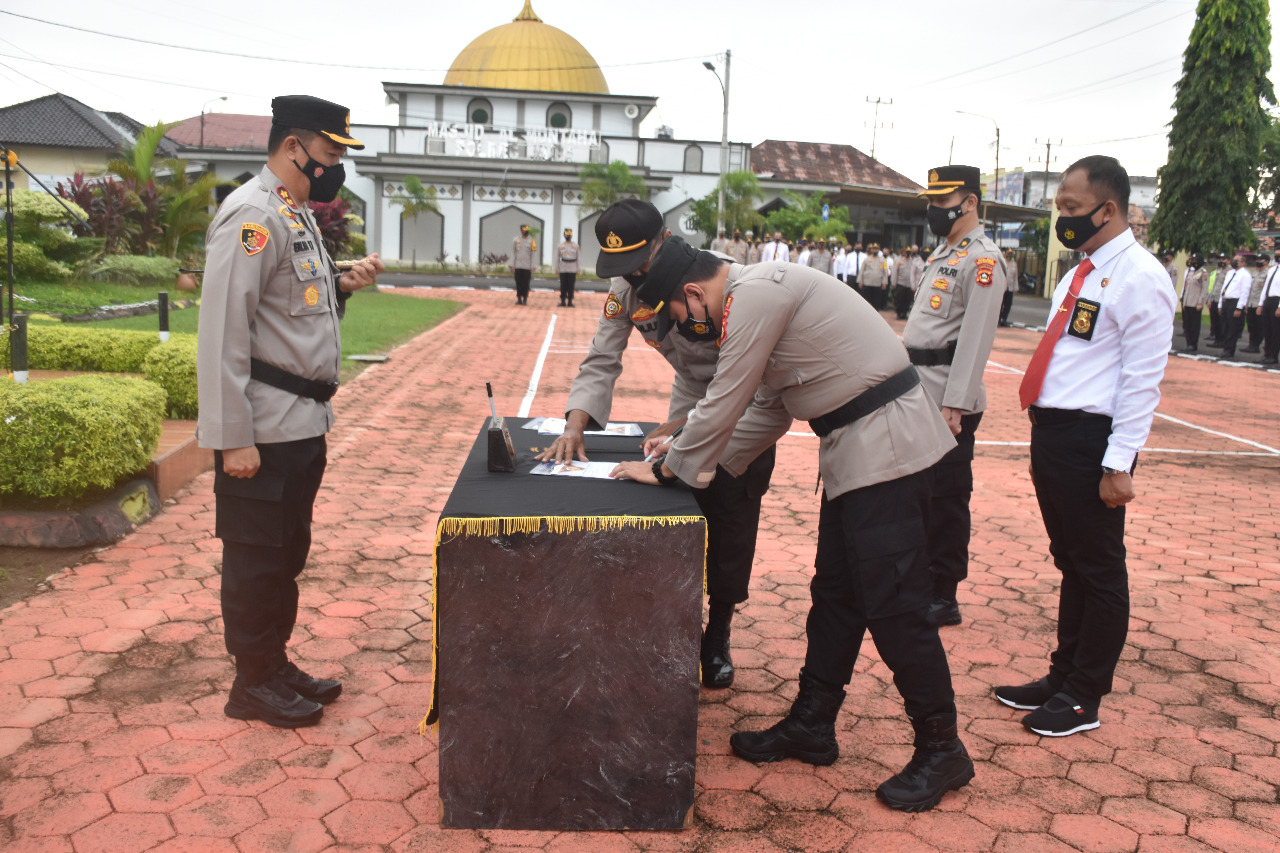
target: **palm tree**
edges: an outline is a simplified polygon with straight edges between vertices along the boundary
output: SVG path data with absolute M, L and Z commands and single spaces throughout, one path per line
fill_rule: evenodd
M 758 179 L 754 173 L 748 170 L 727 172 L 718 182 L 716 194 L 723 185 L 725 196 L 724 220 L 726 229 L 730 234 L 735 228 L 746 231 L 764 223 L 763 218 L 756 209 L 756 204 L 763 196 Z
M 643 199 L 648 193 L 642 176 L 632 174 L 629 167 L 624 161 L 614 160 L 606 166 L 595 163 L 587 163 L 582 166 L 579 173 L 582 200 L 579 206 L 584 217 L 604 210 L 621 199 L 632 196 L 636 196 Z
M 403 180 L 406 194 L 393 196 L 389 199 L 391 203 L 402 207 L 402 220 L 410 220 L 425 212 L 439 213 L 436 190 L 434 186 L 424 186 L 419 178 L 414 175 L 408 175 Z
M 160 245 L 160 252 L 169 257 L 178 258 L 197 249 L 212 219 L 209 209 L 214 204 L 214 189 L 224 184 L 213 172 L 202 173 L 189 182 L 184 161 L 173 160 L 169 162 L 173 169 L 172 175 L 162 186 L 166 202 L 162 215 L 164 227 Z

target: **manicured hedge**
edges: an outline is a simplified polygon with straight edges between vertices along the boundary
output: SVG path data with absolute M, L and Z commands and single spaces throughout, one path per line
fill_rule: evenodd
M 93 489 L 108 489 L 145 469 L 158 445 L 165 408 L 165 391 L 155 383 L 136 378 L 85 375 L 23 384 L 0 380 L 0 495 L 23 495 L 38 498 L 78 498 Z
M 198 412 L 198 402 L 196 368 L 197 345 L 195 335 L 174 335 L 168 342 L 155 347 L 145 357 L 142 367 L 146 378 L 162 387 L 166 392 L 168 400 L 167 411 L 169 417 L 183 419 L 196 419 Z
M 177 277 L 180 264 L 177 260 L 165 257 L 153 257 L 133 255 L 113 255 L 103 258 L 101 263 L 89 269 L 89 274 L 93 279 L 128 285 L 142 285 L 173 281 Z
M 146 355 L 160 343 L 157 332 L 108 329 L 66 324 L 34 324 L 28 328 L 29 367 L 35 369 L 141 373 Z M 0 347 L 0 366 L 9 367 L 9 347 Z M 189 338 L 194 342 L 195 335 L 174 335 L 172 339 Z

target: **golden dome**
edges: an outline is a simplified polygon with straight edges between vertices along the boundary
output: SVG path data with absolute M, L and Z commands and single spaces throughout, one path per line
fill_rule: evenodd
M 582 93 L 608 94 L 609 90 L 603 74 L 593 57 L 576 39 L 559 29 L 546 24 L 533 12 L 530 0 L 525 0 L 524 8 L 512 22 L 489 30 L 472 41 L 455 59 L 444 79 L 445 85 Z

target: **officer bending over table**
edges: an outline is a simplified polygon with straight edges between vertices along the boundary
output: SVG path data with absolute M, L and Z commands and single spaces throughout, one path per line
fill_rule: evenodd
M 640 200 L 622 200 L 604 211 L 597 220 L 596 233 L 601 249 L 596 265 L 597 276 L 613 276 L 605 306 L 589 351 L 572 386 L 567 404 L 567 429 L 540 458 L 562 462 L 574 457 L 586 461 L 583 430 L 602 428 L 608 422 L 614 385 L 622 370 L 622 359 L 633 329 L 676 370 L 670 397 L 669 420 L 650 435 L 667 436 L 684 422 L 685 416 L 703 396 L 716 368 L 717 352 L 715 336 L 698 341 L 657 335 L 658 321 L 654 311 L 639 302 L 634 291 L 645 279 L 651 257 L 670 234 L 656 206 Z M 763 494 L 767 491 L 776 456 L 772 442 L 737 476 L 723 472 L 712 485 L 695 493 L 708 529 L 707 570 L 709 614 L 701 645 L 702 683 L 709 688 L 727 688 L 733 683 L 734 672 L 730 651 L 731 622 L 735 605 L 747 600 Z
M 714 335 L 720 344 L 715 376 L 664 460 L 620 463 L 613 476 L 666 486 L 678 480 L 703 490 L 717 479 L 717 468 L 738 475 L 763 450 L 785 435 L 794 418 L 807 419 L 820 438 L 819 469 L 825 488 L 821 505 L 805 664 L 800 673 L 798 694 L 786 718 L 762 732 L 737 732 L 729 739 L 734 753 L 751 761 L 766 762 L 792 757 L 814 765 L 830 765 L 839 757 L 835 725 L 865 632 L 869 630 L 900 691 L 915 732 L 915 754 L 903 770 L 878 786 L 877 797 L 895 809 L 922 812 L 973 779 L 973 764 L 957 735 L 956 709 L 947 659 L 936 628 L 926 617 L 933 593 L 926 536 L 930 499 L 930 467 L 957 445 L 894 332 L 868 303 L 829 275 L 794 265 L 767 263 L 749 267 L 731 279 L 729 266 L 710 253 L 697 251 L 672 237 L 661 247 L 637 296 L 657 313 L 659 341 L 673 325 L 681 335 Z

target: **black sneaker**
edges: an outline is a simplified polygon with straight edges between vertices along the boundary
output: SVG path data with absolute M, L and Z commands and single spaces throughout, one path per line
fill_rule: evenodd
M 1000 686 L 995 688 L 994 693 L 996 699 L 1000 702 L 1015 709 L 1032 711 L 1039 708 L 1054 695 L 1055 691 L 1049 684 L 1047 676 L 1035 682 L 1019 686 Z
M 285 728 L 295 728 L 314 725 L 320 721 L 324 706 L 300 695 L 282 681 L 278 674 L 273 674 L 270 678 L 259 684 L 250 685 L 238 675 L 233 683 L 224 711 L 228 717 L 245 720 L 259 719 L 274 727 Z
M 300 669 L 295 663 L 287 660 L 277 671 L 279 678 L 289 687 L 302 697 L 326 705 L 337 699 L 342 691 L 342 684 L 338 681 L 313 677 Z
M 1067 694 L 1059 692 L 1055 694 L 1040 707 L 1029 714 L 1022 721 L 1024 726 L 1031 731 L 1042 736 L 1061 737 L 1100 727 L 1096 707 L 1088 708 L 1083 706 Z

